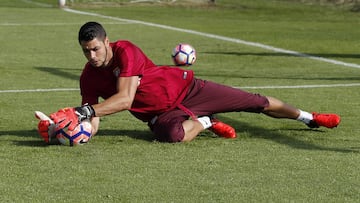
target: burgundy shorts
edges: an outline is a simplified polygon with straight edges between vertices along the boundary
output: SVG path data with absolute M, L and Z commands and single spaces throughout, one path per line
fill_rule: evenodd
M 242 111 L 260 113 L 263 109 L 269 105 L 267 98 L 258 94 L 251 93 L 238 89 L 212 82 L 199 79 L 194 79 L 192 86 L 184 100 L 180 103 L 196 116 L 213 115 L 211 114 L 230 112 L 238 112 Z M 148 124 L 158 140 L 164 142 L 180 142 L 184 137 L 184 131 L 181 123 L 190 118 L 190 114 L 179 108 L 175 108 L 158 116 L 155 122 Z

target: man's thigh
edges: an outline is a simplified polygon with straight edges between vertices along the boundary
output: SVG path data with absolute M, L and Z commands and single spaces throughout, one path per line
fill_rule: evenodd
M 269 104 L 267 98 L 259 94 L 256 94 L 244 91 L 243 90 L 208 81 L 205 81 L 203 87 L 198 89 L 199 90 L 190 93 L 183 102 L 182 104 L 190 110 L 196 115 L 209 115 L 219 113 L 244 111 L 249 112 L 254 112 L 258 113 L 262 111 Z

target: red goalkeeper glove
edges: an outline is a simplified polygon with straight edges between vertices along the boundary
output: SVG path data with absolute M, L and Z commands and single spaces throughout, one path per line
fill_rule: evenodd
M 38 132 L 42 138 L 43 138 L 46 143 L 50 143 L 52 139 L 55 135 L 55 129 L 56 127 L 54 122 L 48 117 L 43 113 L 38 111 L 35 111 L 35 117 L 39 119 L 40 120 L 38 124 Z
M 60 109 L 60 110 L 50 115 L 50 117 L 55 123 L 58 127 L 60 129 L 65 128 L 67 127 L 70 131 L 75 129 L 78 124 L 82 121 L 86 119 L 89 119 L 95 116 L 95 112 L 92 106 L 86 104 L 80 107 L 70 108 L 68 108 Z

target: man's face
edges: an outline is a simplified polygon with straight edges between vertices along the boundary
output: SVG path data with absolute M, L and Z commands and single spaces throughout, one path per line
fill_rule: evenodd
M 106 66 L 109 62 L 108 53 L 109 42 L 107 36 L 103 41 L 96 38 L 90 41 L 81 41 L 80 45 L 81 45 L 83 52 L 85 56 L 92 66 L 97 67 L 102 67 Z

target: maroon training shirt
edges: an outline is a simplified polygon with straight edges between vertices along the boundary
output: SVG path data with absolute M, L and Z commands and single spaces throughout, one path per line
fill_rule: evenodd
M 128 41 L 120 40 L 110 44 L 114 53 L 112 66 L 104 68 L 98 68 L 92 67 L 88 62 L 85 66 L 80 79 L 80 86 L 82 98 L 82 104 L 88 103 L 90 105 L 99 103 L 99 98 L 107 99 L 117 92 L 117 78 L 121 77 L 140 76 L 139 84 L 130 112 L 139 119 L 143 121 L 148 121 L 155 116 L 174 108 L 183 100 L 187 93 L 191 82 L 194 76 L 192 70 L 186 70 L 175 67 L 165 66 L 157 66 L 135 45 Z

